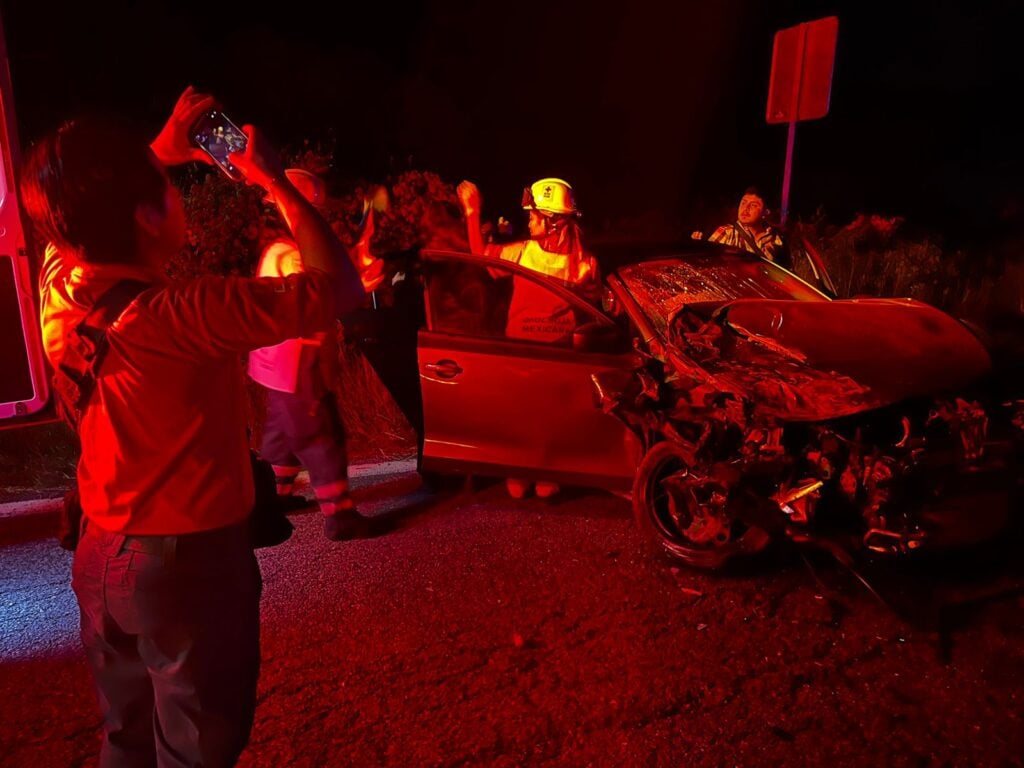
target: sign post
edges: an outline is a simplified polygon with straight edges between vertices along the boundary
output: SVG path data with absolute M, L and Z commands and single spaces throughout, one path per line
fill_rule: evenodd
M 831 85 L 839 18 L 831 16 L 777 31 L 775 35 L 766 116 L 768 124 L 788 123 L 787 145 L 781 202 L 781 224 L 785 225 L 789 207 L 789 194 L 796 125 L 798 121 L 816 119 L 825 116 L 829 109 Z

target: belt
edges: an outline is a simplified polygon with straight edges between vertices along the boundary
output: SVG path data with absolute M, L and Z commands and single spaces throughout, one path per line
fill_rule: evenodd
M 153 554 L 162 554 L 169 551 L 175 551 L 179 536 L 125 536 L 122 548 L 124 550 Z
M 208 553 L 222 551 L 225 546 L 243 543 L 248 548 L 250 540 L 248 521 L 212 530 L 176 535 L 125 535 L 121 549 L 125 550 L 169 557 Z

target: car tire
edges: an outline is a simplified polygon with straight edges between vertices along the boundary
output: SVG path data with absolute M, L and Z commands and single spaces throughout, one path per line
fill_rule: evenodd
M 770 542 L 770 537 L 762 529 L 735 522 L 731 524 L 731 538 L 723 543 L 699 543 L 688 539 L 671 513 L 672 501 L 662 484 L 667 478 L 687 469 L 687 457 L 682 447 L 670 440 L 654 444 L 641 461 L 635 478 L 632 499 L 634 515 L 638 525 L 660 553 L 672 561 L 703 569 L 718 569 L 737 556 L 754 554 L 765 549 Z

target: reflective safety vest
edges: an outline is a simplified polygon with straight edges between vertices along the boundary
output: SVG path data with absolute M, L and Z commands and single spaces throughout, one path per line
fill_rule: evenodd
M 506 331 L 506 337 L 554 343 L 570 338 L 576 323 L 575 314 L 569 304 L 541 286 L 518 276 L 513 276 L 514 287 L 509 309 Z M 517 263 L 532 270 L 571 284 L 576 284 L 597 276 L 592 256 L 585 255 L 581 257 L 575 275 L 569 275 L 569 255 L 544 251 L 536 240 L 527 240 L 500 246 L 495 253 L 499 258 Z

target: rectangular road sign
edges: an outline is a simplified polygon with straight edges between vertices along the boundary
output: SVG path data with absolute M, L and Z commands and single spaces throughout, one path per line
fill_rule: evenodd
M 777 31 L 775 36 L 766 117 L 768 123 L 788 123 L 822 117 L 828 113 L 839 18 L 831 16 Z

